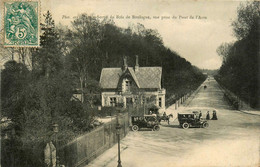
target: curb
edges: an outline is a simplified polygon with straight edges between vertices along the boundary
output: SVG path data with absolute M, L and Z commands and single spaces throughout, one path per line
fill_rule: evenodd
M 236 110 L 237 111 L 247 114 L 251 115 L 255 115 L 260 116 L 260 111 L 259 114 L 255 113 L 250 113 L 250 111 Z M 225 93 L 226 92 L 224 88 L 216 81 L 218 84 L 218 86 L 223 93 Z
M 236 110 L 242 112 L 243 113 L 251 115 L 255 115 L 260 116 L 260 111 L 259 114 L 255 113 L 250 113 L 250 111 L 248 112 L 240 110 Z

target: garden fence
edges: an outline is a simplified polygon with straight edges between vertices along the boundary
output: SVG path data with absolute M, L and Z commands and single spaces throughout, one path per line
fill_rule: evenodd
M 80 167 L 85 165 L 108 149 L 112 147 L 113 145 L 117 143 L 116 126 L 116 117 L 112 118 L 110 122 L 104 124 L 91 132 L 81 136 L 67 144 L 58 148 L 58 155 L 60 158 L 60 164 L 62 164 L 66 166 L 67 167 Z M 121 126 L 120 133 L 120 137 L 121 139 L 126 136 L 129 130 L 129 117 L 128 113 L 123 113 L 125 114 L 120 114 L 118 117 L 119 122 Z

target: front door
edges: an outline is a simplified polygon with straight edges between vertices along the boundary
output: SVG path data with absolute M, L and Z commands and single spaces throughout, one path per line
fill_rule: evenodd
M 126 106 L 128 107 L 132 105 L 133 103 L 132 98 L 130 97 L 128 98 L 126 98 Z

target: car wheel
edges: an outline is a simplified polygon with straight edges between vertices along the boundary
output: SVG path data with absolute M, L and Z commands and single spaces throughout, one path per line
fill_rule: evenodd
M 136 125 L 133 125 L 132 128 L 133 131 L 138 131 L 139 129 L 140 128 Z
M 157 125 L 156 124 L 153 128 L 154 131 L 159 131 L 160 129 L 161 128 Z
M 210 125 L 206 122 L 204 123 L 203 124 L 203 128 L 206 128 Z
M 188 129 L 189 128 L 189 124 L 187 123 L 183 123 L 182 125 L 183 129 Z

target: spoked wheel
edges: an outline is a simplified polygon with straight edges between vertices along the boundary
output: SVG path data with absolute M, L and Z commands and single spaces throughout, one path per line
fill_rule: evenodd
M 157 125 L 156 124 L 153 128 L 154 131 L 159 131 L 160 129 L 161 128 Z
M 183 123 L 182 125 L 183 129 L 188 129 L 189 128 L 189 124 L 187 123 Z
M 203 128 L 205 128 L 209 127 L 209 125 L 206 121 L 204 124 L 203 122 Z
M 137 130 L 138 132 L 139 128 L 137 125 L 133 125 L 135 126 L 132 126 L 132 130 L 136 132 Z

